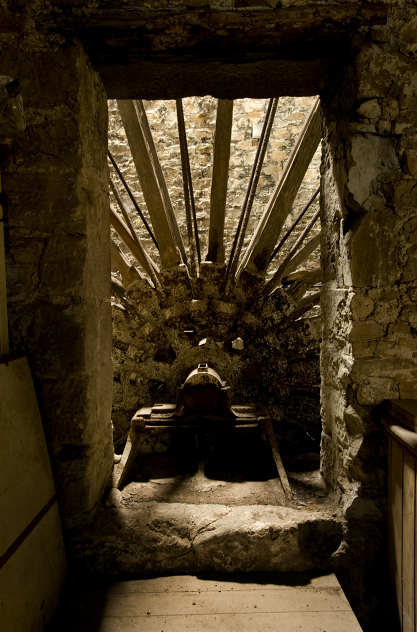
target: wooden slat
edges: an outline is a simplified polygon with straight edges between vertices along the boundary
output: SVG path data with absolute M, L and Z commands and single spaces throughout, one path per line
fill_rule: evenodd
M 255 610 L 251 615 L 232 614 L 208 615 L 156 616 L 132 617 L 121 618 L 111 617 L 107 619 L 79 619 L 71 632 L 218 632 L 321 632 L 325 631 L 334 632 L 362 632 L 353 612 L 319 612 L 288 613 L 270 614 L 259 613 Z
M 271 256 L 286 219 L 292 207 L 293 203 L 306 171 L 321 139 L 321 111 L 318 97 L 313 106 L 287 162 L 280 179 L 273 192 L 269 203 L 255 231 L 246 253 L 241 267 L 254 274 L 265 275 Z
M 7 305 L 6 272 L 5 261 L 4 232 L 4 213 L 2 205 L 0 203 L 0 356 L 5 356 L 9 354 L 9 339 L 8 328 Z M 1 172 L 0 175 L 0 192 L 2 191 L 1 182 Z
M 143 194 L 152 223 L 159 249 L 162 267 L 166 268 L 178 264 L 180 260 L 176 247 L 180 247 L 182 243 L 179 239 L 179 232 L 173 212 L 165 182 L 155 148 L 144 108 L 141 101 L 119 100 L 118 106 Z M 185 251 L 181 255 L 186 258 Z
M 392 449 L 391 486 L 391 501 L 392 523 L 392 530 L 391 534 L 392 540 L 392 574 L 396 596 L 399 618 L 402 626 L 402 496 L 403 474 L 403 448 L 395 442 L 393 442 Z
M 240 573 L 227 579 L 211 579 L 211 575 L 198 577 L 183 576 L 165 577 L 117 583 L 90 589 L 79 602 L 76 616 L 71 628 L 72 632 L 82 632 L 93 629 L 97 632 L 181 632 L 188 630 L 195 632 L 276 632 L 280 630 L 287 632 L 324 632 L 360 632 L 360 627 L 334 574 L 313 578 L 304 573 Z M 237 576 L 238 581 L 231 580 Z
M 147 593 L 151 592 L 161 594 L 168 592 L 220 592 L 237 591 L 294 590 L 294 584 L 300 583 L 305 590 L 337 589 L 341 588 L 334 574 L 315 576 L 308 573 L 284 573 L 259 572 L 255 573 L 233 573 L 234 582 L 230 579 L 219 579 L 220 575 L 216 575 L 214 579 L 208 574 L 205 578 L 188 575 L 180 575 L 157 577 L 152 577 L 145 579 L 109 582 L 104 585 L 93 585 L 86 595 L 85 599 L 89 599 L 92 594 L 103 592 L 107 594 L 116 593 Z
M 407 452 L 404 452 L 403 489 L 403 529 L 402 538 L 403 542 L 402 561 L 403 571 L 402 575 L 403 579 L 403 625 L 402 632 L 415 632 L 415 609 L 414 598 L 415 588 L 414 584 L 415 578 L 415 495 L 416 491 L 415 484 L 416 480 L 415 463 L 415 458 Z
M 224 263 L 225 259 L 224 244 L 224 227 L 226 207 L 228 175 L 229 169 L 230 150 L 233 114 L 233 101 L 219 99 L 217 109 L 216 125 L 213 158 L 213 164 L 210 209 L 209 243 L 206 260 L 218 263 Z

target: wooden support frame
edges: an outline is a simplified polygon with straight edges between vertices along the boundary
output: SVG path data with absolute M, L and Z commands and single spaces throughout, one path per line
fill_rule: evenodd
M 286 219 L 292 207 L 295 198 L 313 156 L 321 139 L 321 111 L 319 98 L 317 98 L 312 108 L 283 171 L 282 175 L 273 192 L 269 203 L 254 233 L 243 260 L 241 267 L 256 275 L 265 276 L 275 245 L 279 237 Z
M 233 100 L 218 100 L 216 123 L 213 158 L 213 170 L 210 203 L 210 216 L 208 252 L 206 256 L 206 261 L 223 264 L 225 261 L 224 238 L 224 227 L 225 221 L 230 154 L 233 117 Z
M 152 223 L 159 249 L 162 267 L 167 268 L 179 264 L 180 260 L 177 248 L 179 248 L 185 263 L 187 258 L 169 196 L 150 130 L 145 110 L 141 101 L 119 100 L 118 106 L 129 144 L 141 187 Z

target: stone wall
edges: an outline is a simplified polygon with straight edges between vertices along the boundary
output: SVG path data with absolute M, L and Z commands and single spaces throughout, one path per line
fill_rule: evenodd
M 324 124 L 322 175 L 323 265 L 325 274 L 321 305 L 324 325 L 321 360 L 323 433 L 322 440 L 322 472 L 339 497 L 348 523 L 346 554 L 351 557 L 343 572 L 350 573 L 351 597 L 357 604 L 369 590 L 369 571 L 376 576 L 384 543 L 386 491 L 386 444 L 378 405 L 386 398 L 413 398 L 417 397 L 416 322 L 417 274 L 415 253 L 416 205 L 416 181 L 415 160 L 417 144 L 414 109 L 417 97 L 417 65 L 415 47 L 416 22 L 415 9 L 402 3 L 401 11 L 393 4 L 386 27 L 377 27 L 357 42 L 358 52 L 337 83 L 322 97 Z
M 214 136 L 216 120 L 217 99 L 208 96 L 183 99 L 185 120 L 202 256 L 206 256 L 210 211 L 210 198 Z M 226 261 L 230 251 L 248 184 L 259 140 L 252 138 L 252 127 L 254 123 L 263 122 L 268 102 L 264 99 L 236 99 L 234 107 L 225 227 L 225 241 Z M 282 97 L 279 102 L 245 241 L 246 246 L 266 206 L 269 198 L 315 98 Z M 156 147 L 183 238 L 187 245 L 187 237 L 182 176 L 175 101 L 146 101 L 145 106 Z M 109 100 L 109 147 L 143 210 L 146 209 L 122 124 L 118 114 L 117 101 Z M 288 228 L 319 186 L 319 168 L 321 151 L 318 147 L 284 228 Z M 126 193 L 123 197 L 127 207 L 132 209 L 133 222 L 150 253 L 157 260 L 157 253 Z M 283 257 L 319 206 L 317 198 L 281 252 Z M 307 267 L 317 266 L 318 256 L 316 252 L 306 263 Z M 318 223 L 311 236 L 317 234 L 319 227 Z M 270 272 L 276 268 L 279 258 Z
M 3 189 L 7 196 L 6 241 L 8 304 L 12 354 L 27 355 L 34 379 L 49 450 L 63 524 L 67 527 L 87 519 L 101 497 L 113 464 L 110 417 L 111 397 L 110 257 L 109 253 L 108 176 L 106 157 L 107 112 L 105 94 L 98 76 L 91 68 L 81 46 L 65 43 L 63 38 L 52 36 L 48 39 L 36 32 L 33 19 L 29 14 L 24 32 L 3 32 L 0 41 L 3 73 L 19 78 L 24 84 L 23 100 L 27 119 L 26 131 L 1 142 Z

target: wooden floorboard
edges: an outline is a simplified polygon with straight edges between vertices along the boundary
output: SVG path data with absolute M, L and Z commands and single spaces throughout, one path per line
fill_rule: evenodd
M 90 588 L 81 597 L 72 623 L 71 632 L 142 632 L 183 632 L 189 630 L 196 632 L 296 632 L 360 632 L 360 627 L 335 576 L 313 577 L 310 582 L 299 586 L 277 583 L 237 582 L 212 579 L 208 580 L 190 576 L 163 577 L 144 580 L 119 582 Z

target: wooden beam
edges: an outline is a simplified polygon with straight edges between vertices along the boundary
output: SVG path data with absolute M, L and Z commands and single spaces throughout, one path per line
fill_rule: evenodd
M 108 156 L 118 176 L 131 200 L 146 229 L 154 244 L 158 250 L 158 245 L 154 235 L 136 200 L 134 197 L 132 192 L 116 162 L 110 151 L 108 149 Z
M 282 283 L 291 283 L 297 281 L 301 281 L 305 282 L 309 285 L 314 285 L 323 281 L 323 271 L 321 267 L 320 267 L 309 270 L 303 269 L 293 272 L 286 276 L 282 278 Z
M 185 206 L 190 258 L 190 271 L 191 277 L 195 279 L 198 273 L 197 272 L 201 259 L 200 254 L 196 216 L 191 174 L 188 151 L 182 99 L 177 99 L 176 104 L 177 118 L 180 146 L 181 159 Z
M 159 249 L 162 267 L 166 268 L 178 264 L 180 260 L 176 246 L 180 246 L 174 234 L 178 237 L 179 232 L 158 158 L 143 105 L 141 101 L 119 100 L 118 106 L 143 194 L 152 223 Z M 186 258 L 185 251 L 180 253 Z
M 264 296 L 272 293 L 281 282 L 283 277 L 288 275 L 295 270 L 311 255 L 314 250 L 320 246 L 321 232 L 320 232 L 313 238 L 289 260 L 286 258 L 277 271 L 266 285 L 263 291 Z
M 237 230 L 230 256 L 227 272 L 227 277 L 225 295 L 227 296 L 236 277 L 240 257 L 252 207 L 255 198 L 255 194 L 261 171 L 278 103 L 278 98 L 269 99 L 268 107 L 255 159 L 250 178 L 248 189 L 245 198 Z
M 152 278 L 151 264 L 139 247 L 131 235 L 127 227 L 112 207 L 110 210 L 110 224 L 135 257 L 150 277 Z M 158 269 L 154 270 L 160 284 L 162 284 L 160 273 Z
M 161 290 L 161 277 L 157 275 L 159 271 L 156 265 L 148 254 L 141 242 L 136 232 L 128 212 L 122 200 L 119 192 L 111 176 L 110 179 L 110 186 L 111 190 L 122 213 L 130 234 L 132 237 L 147 264 L 147 270 L 156 288 Z
M 281 249 L 305 214 L 309 208 L 316 198 L 320 191 L 320 187 L 319 186 L 309 201 L 305 206 L 299 215 L 296 219 L 292 224 L 277 246 L 272 254 L 270 260 L 270 264 Z
M 245 268 L 249 273 L 265 276 L 273 250 L 277 241 L 308 167 L 321 139 L 321 111 L 319 98 L 317 98 L 312 108 L 288 160 L 280 179 L 273 192 L 269 203 L 255 231 L 244 257 L 241 269 Z
M 119 247 L 113 239 L 111 239 L 110 244 L 111 258 L 112 262 L 116 267 L 119 271 L 122 277 L 122 283 L 125 288 L 131 283 L 137 280 L 140 280 L 141 277 L 137 269 L 132 265 L 129 262 Z
M 217 109 L 216 126 L 214 143 L 212 181 L 211 191 L 210 210 L 209 243 L 206 261 L 221 263 L 225 263 L 224 240 L 224 227 L 225 219 L 230 152 L 233 115 L 233 100 L 227 100 L 219 99 Z
M 4 212 L 3 207 L 0 203 L 0 356 L 5 356 L 9 355 L 9 338 L 8 327 L 7 304 L 6 275 L 4 237 Z M 2 191 L 1 184 L 1 173 L 0 176 L 0 192 Z

